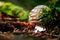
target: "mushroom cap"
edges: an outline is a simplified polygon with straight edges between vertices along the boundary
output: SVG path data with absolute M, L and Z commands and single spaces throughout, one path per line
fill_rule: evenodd
M 48 11 L 46 9 L 50 8 L 44 5 L 39 5 L 35 7 L 31 10 L 29 17 L 29 21 L 32 22 L 38 22 L 43 21 L 39 18 L 43 17 L 44 14 L 45 16 L 45 12 L 42 11 L 44 10 Z M 39 20 L 38 21 L 38 19 L 39 19 Z

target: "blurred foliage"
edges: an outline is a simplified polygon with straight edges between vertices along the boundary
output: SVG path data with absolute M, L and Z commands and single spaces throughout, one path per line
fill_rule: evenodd
M 29 13 L 30 12 L 24 9 L 20 6 L 15 5 L 9 2 L 0 2 L 0 11 L 3 11 L 6 15 L 10 15 L 16 17 L 14 18 L 19 18 L 19 20 L 25 20 L 29 18 L 27 17 Z
M 0 1 L 11 2 L 17 5 L 19 5 L 25 8 L 26 9 L 31 10 L 33 8 L 38 5 L 51 5 L 49 4 L 50 0 L 4 0 L 0 0 Z M 56 7 L 60 7 L 60 0 L 56 0 L 58 1 L 55 5 Z M 51 0 L 53 2 L 51 3 L 56 2 L 55 0 Z M 52 5 L 53 5 L 54 4 L 52 4 Z

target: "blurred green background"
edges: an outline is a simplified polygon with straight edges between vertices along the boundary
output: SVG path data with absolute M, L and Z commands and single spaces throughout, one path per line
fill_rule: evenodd
M 17 5 L 24 7 L 26 9 L 30 10 L 36 6 L 39 5 L 44 4 L 48 4 L 46 3 L 50 0 L 0 0 L 1 1 L 11 2 Z M 60 7 L 60 0 L 56 3 L 56 7 Z

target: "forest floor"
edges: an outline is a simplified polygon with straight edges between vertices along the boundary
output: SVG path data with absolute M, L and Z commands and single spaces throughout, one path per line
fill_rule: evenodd
M 39 40 L 44 40 L 46 39 L 41 39 L 35 38 L 37 39 L 33 38 L 35 39 L 32 38 L 27 37 L 20 35 L 12 35 L 15 37 L 11 38 L 15 40 L 36 40 L 36 39 Z M 0 34 L 0 39 L 3 39 L 4 38 L 4 40 L 5 40 L 5 38 L 6 38 L 11 39 L 10 37 L 11 35 L 9 36 L 8 34 L 7 36 L 3 35 Z M 45 40 L 60 40 L 60 39 L 55 38 L 49 39 L 51 38 Z M 9 37 L 7 37 L 8 35 Z

